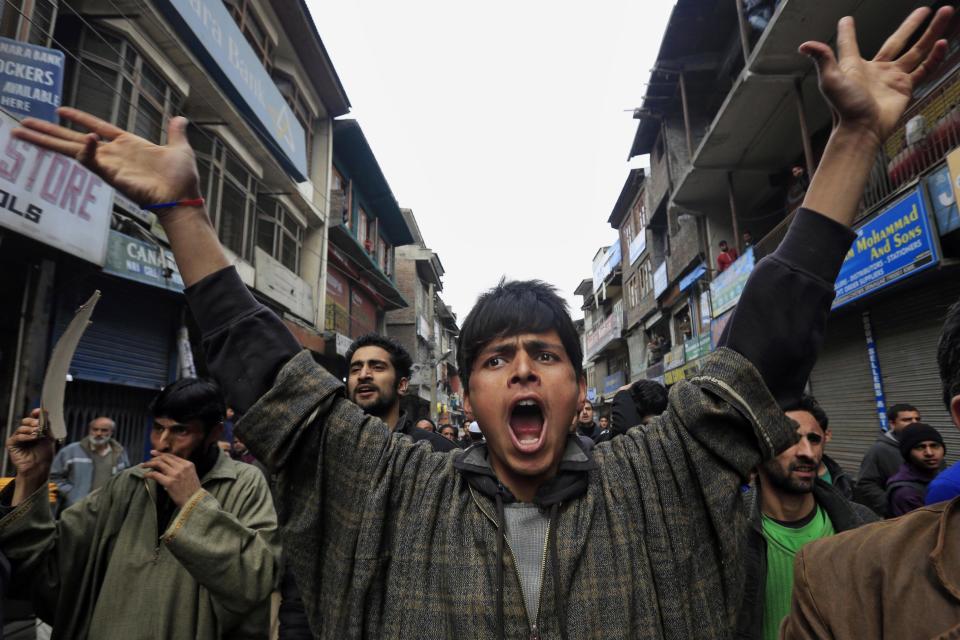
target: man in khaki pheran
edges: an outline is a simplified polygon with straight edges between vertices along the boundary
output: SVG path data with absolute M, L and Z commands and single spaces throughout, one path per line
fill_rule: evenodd
M 223 251 L 203 207 L 191 204 L 201 193 L 183 118 L 171 121 L 168 146 L 159 147 L 81 112 L 61 108 L 60 115 L 94 132 L 86 135 L 45 122 L 26 119 L 16 136 L 76 157 L 139 204 L 180 202 L 160 217 L 185 282 L 191 310 L 202 332 L 209 368 L 225 387 L 231 405 L 245 415 L 236 429 L 253 452 L 279 476 L 278 503 L 285 543 L 313 631 L 322 638 L 668 638 L 677 640 L 730 638 L 743 591 L 742 542 L 748 519 L 739 488 L 752 468 L 793 444 L 797 428 L 782 412 L 800 396 L 821 342 L 836 275 L 854 236 L 849 228 L 880 143 L 899 121 L 915 85 L 942 59 L 947 44 L 940 39 L 952 11 L 941 10 L 924 36 L 896 61 L 864 61 L 857 52 L 852 22 L 840 22 L 840 65 L 826 45 L 806 42 L 800 49 L 817 60 L 825 95 L 838 118 L 804 202 L 778 250 L 757 264 L 717 350 L 698 377 L 675 384 L 665 414 L 589 451 L 569 429 L 587 394 L 580 341 L 561 297 L 541 281 L 502 283 L 482 296 L 463 324 L 457 351 L 467 409 L 474 414 L 486 441 L 460 453 L 440 453 L 400 435 L 344 398 L 343 384 L 302 351 L 280 319 L 251 296 Z M 886 48 L 899 53 L 916 27 L 909 25 L 891 37 Z
M 11 592 L 31 599 L 39 617 L 52 626 L 54 640 L 168 640 L 261 639 L 268 636 L 269 597 L 274 585 L 279 549 L 276 540 L 276 515 L 265 477 L 256 467 L 229 459 L 218 448 L 225 408 L 220 390 L 211 382 L 183 378 L 163 389 L 150 407 L 155 421 L 150 435 L 153 459 L 116 475 L 101 488 L 64 511 L 59 520 L 53 521 L 47 501 L 46 482 L 53 454 L 53 441 L 39 432 L 37 411 L 24 420 L 6 445 L 17 471 L 15 482 L 0 495 L 0 548 L 14 568 Z

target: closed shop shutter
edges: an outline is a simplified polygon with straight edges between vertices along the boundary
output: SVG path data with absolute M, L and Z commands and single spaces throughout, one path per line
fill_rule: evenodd
M 887 404 L 906 403 L 916 406 L 920 411 L 923 421 L 938 429 L 946 442 L 948 463 L 960 459 L 960 431 L 954 426 L 942 400 L 942 391 L 936 357 L 937 344 L 947 310 L 960 296 L 960 283 L 954 278 L 936 280 L 912 289 L 904 289 L 900 295 L 885 296 L 883 300 L 873 306 L 871 312 Z
M 92 316 L 92 321 L 79 344 L 70 368 L 71 374 L 77 379 L 150 389 L 159 389 L 171 380 L 175 356 L 174 341 L 183 302 L 179 296 L 107 276 L 83 280 L 83 286 L 61 286 L 53 338 L 59 338 L 81 303 L 98 287 L 103 294 Z
M 863 455 L 879 434 L 880 430 L 861 314 L 857 310 L 829 318 L 823 349 L 811 375 L 810 383 L 811 391 L 828 415 L 833 436 L 831 443 L 827 447 L 827 453 L 844 467 L 848 474 L 856 476 Z

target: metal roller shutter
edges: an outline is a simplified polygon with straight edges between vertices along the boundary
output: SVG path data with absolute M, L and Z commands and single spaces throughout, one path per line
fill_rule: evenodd
M 872 320 L 888 406 L 898 403 L 910 403 L 919 409 L 924 422 L 938 429 L 943 436 L 947 446 L 947 462 L 951 463 L 960 459 L 960 431 L 954 426 L 942 401 L 941 387 L 935 352 L 947 309 L 960 297 L 960 282 L 952 278 L 929 282 L 919 287 L 903 290 L 899 295 L 887 296 L 872 308 Z
M 171 294 L 114 278 L 102 276 L 84 282 L 84 286 L 60 290 L 54 333 L 55 340 L 61 335 L 80 304 L 98 287 L 103 295 L 94 312 L 92 322 L 79 344 L 70 369 L 73 376 L 77 379 L 150 389 L 159 389 L 171 380 L 174 364 L 176 328 L 183 302 Z
M 811 375 L 810 382 L 811 391 L 828 415 L 832 434 L 832 441 L 827 447 L 827 453 L 844 467 L 848 473 L 855 476 L 858 472 L 862 456 L 880 433 L 871 374 L 861 313 L 854 311 L 831 317 L 828 324 L 823 349 Z

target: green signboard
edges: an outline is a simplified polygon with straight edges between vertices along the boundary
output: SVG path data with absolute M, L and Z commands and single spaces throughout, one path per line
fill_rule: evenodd
M 103 271 L 120 277 L 182 293 L 184 287 L 184 283 L 177 269 L 172 253 L 158 244 L 152 244 L 116 231 L 110 231 L 106 263 Z

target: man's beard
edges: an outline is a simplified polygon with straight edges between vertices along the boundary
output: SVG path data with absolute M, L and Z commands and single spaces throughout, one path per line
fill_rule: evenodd
M 781 490 L 788 493 L 799 494 L 804 494 L 812 492 L 814 483 L 816 481 L 818 465 L 814 465 L 811 461 L 797 461 L 790 464 L 786 471 L 782 469 L 775 459 L 767 461 L 762 465 L 772 485 Z M 813 477 L 808 481 L 799 479 L 790 474 L 799 466 L 812 468 Z
M 378 391 L 374 399 L 366 401 L 360 400 L 354 392 L 353 402 L 368 414 L 382 419 L 389 413 L 397 401 L 398 396 L 395 389 L 389 389 L 385 390 L 377 387 Z
M 98 447 L 107 444 L 111 438 L 108 436 L 104 436 L 100 437 L 90 436 L 90 440 L 93 445 Z

